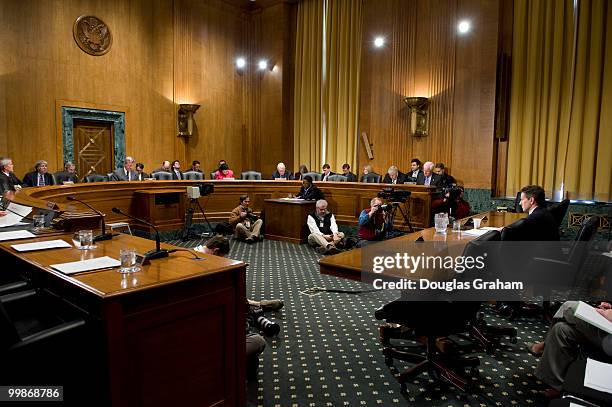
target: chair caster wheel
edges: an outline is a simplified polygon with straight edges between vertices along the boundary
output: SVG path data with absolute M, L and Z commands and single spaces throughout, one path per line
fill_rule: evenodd
M 400 389 L 400 393 L 405 395 L 405 394 L 409 393 L 407 391 L 407 387 L 405 383 L 401 383 Z

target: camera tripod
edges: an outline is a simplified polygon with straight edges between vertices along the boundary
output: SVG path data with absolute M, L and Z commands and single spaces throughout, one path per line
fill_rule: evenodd
M 392 225 L 395 219 L 396 213 L 399 210 L 410 233 L 414 232 L 413 228 L 411 224 L 409 215 L 401 206 L 401 204 L 406 202 L 390 202 L 388 203 L 392 205 L 391 218 L 391 223 Z
M 185 241 L 193 238 L 208 237 L 213 235 L 214 231 L 210 223 L 207 218 L 204 210 L 197 198 L 190 198 L 187 209 L 185 215 L 185 220 L 184 227 L 182 233 L 181 240 Z M 195 206 L 201 213 L 207 226 L 208 231 L 198 235 L 192 232 L 193 222 L 193 217 L 195 210 Z

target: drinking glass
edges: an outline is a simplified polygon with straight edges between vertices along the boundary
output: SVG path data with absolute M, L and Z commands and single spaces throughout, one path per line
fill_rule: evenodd
M 120 250 L 120 258 L 121 266 L 118 271 L 121 273 L 131 273 L 136 271 L 135 263 L 136 261 L 136 250 L 133 248 L 124 248 Z
M 448 226 L 448 214 L 446 213 L 436 213 L 434 219 L 435 229 L 436 233 L 446 233 L 446 229 Z
M 461 222 L 459 221 L 454 221 L 453 224 L 453 232 L 460 233 L 461 231 Z
M 482 219 L 480 218 L 473 218 L 473 221 L 474 229 L 476 229 L 480 228 L 481 223 Z
M 43 215 L 38 214 L 33 216 L 33 224 L 34 230 L 39 231 L 43 229 L 45 225 L 45 216 Z
M 84 250 L 92 249 L 96 247 L 93 244 L 93 234 L 92 230 L 82 230 L 78 232 L 78 233 L 80 245 L 78 248 Z

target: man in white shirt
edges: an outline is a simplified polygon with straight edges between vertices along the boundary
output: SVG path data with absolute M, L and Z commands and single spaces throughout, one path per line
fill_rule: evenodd
M 315 212 L 308 215 L 307 220 L 307 224 L 311 234 L 307 237 L 310 245 L 316 247 L 317 252 L 323 254 L 335 254 L 340 252 L 337 246 L 342 244 L 342 240 L 345 234 L 339 231 L 334 215 L 327 211 L 328 203 L 323 198 L 316 202 Z
M 124 161 L 124 168 L 118 168 L 113 174 L 111 178 L 112 181 L 133 181 L 137 180 L 137 175 L 133 168 L 135 161 L 131 156 L 127 156 Z
M 322 168 L 322 181 L 328 181 L 329 176 L 334 175 L 336 174 L 331 171 L 331 168 L 329 164 L 324 164 Z

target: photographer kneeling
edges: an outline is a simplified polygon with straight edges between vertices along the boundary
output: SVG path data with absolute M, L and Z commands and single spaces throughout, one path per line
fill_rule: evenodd
M 392 220 L 392 205 L 389 204 L 383 205 L 383 201 L 380 198 L 376 197 L 370 201 L 370 207 L 363 210 L 359 217 L 359 226 L 358 235 L 360 240 L 357 246 L 362 247 L 373 241 L 380 241 L 386 239 L 387 235 L 393 229 Z
M 463 187 L 459 186 L 452 186 L 443 189 L 442 196 L 432 201 L 432 216 L 436 213 L 445 212 L 456 219 L 461 219 L 470 215 L 471 208 L 468 202 L 463 199 L 464 193 Z
M 337 246 L 342 244 L 342 240 L 345 234 L 339 231 L 334 215 L 327 211 L 328 203 L 323 198 L 316 202 L 315 212 L 308 215 L 307 220 L 307 225 L 310 231 L 308 238 L 308 242 L 311 246 L 316 247 L 316 251 L 321 254 L 335 254 L 340 252 Z
M 247 195 L 240 195 L 240 205 L 230 212 L 229 222 L 234 230 L 235 235 L 238 239 L 243 240 L 249 244 L 254 242 L 263 240 L 263 236 L 260 235 L 260 230 L 264 222 L 256 216 L 250 207 L 250 197 Z

